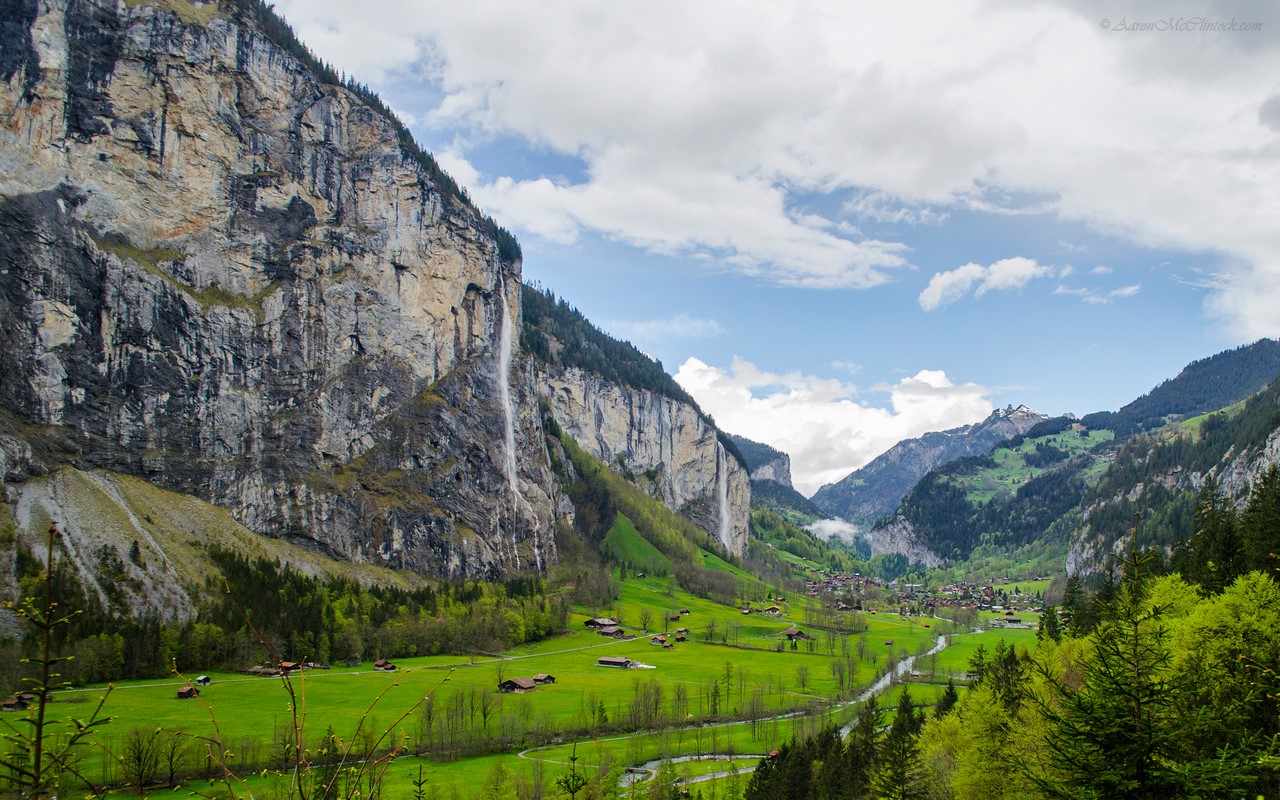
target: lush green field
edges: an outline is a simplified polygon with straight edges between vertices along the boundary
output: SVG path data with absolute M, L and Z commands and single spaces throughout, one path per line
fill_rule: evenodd
M 632 570 L 656 574 L 670 575 L 674 568 L 673 562 L 638 532 L 630 519 L 618 511 L 615 523 L 603 540 L 602 551 L 609 554 L 618 561 L 630 565 Z
M 1019 486 L 1047 471 L 1047 467 L 1031 466 L 1026 457 L 1035 453 L 1037 444 L 1044 444 L 1063 451 L 1070 457 L 1074 457 L 1105 441 L 1111 440 L 1115 434 L 1108 430 L 1088 431 L 1083 437 L 1073 430 L 1025 440 L 1016 448 L 1001 447 L 992 451 L 991 456 L 997 466 L 980 469 L 968 474 L 948 477 L 948 481 L 952 482 L 964 489 L 971 504 L 986 503 L 998 494 L 1016 491 Z
M 855 709 L 847 705 L 830 708 L 836 697 L 853 697 L 894 661 L 927 650 L 934 641 L 936 621 L 893 614 L 849 614 L 841 621 L 861 631 L 841 636 L 806 625 L 806 618 L 820 619 L 802 596 L 785 599 L 781 616 L 741 615 L 738 609 L 691 597 L 664 578 L 629 578 L 614 609 L 584 610 L 570 633 L 493 656 L 434 656 L 399 660 L 397 673 L 377 672 L 370 666 L 307 671 L 291 679 L 292 698 L 281 679 L 212 672 L 198 700 L 177 700 L 178 679 L 126 682 L 113 688 L 105 708 L 115 718 L 100 734 L 108 749 L 119 752 L 132 732 L 182 731 L 193 753 L 203 752 L 201 741 L 215 740 L 232 755 L 231 768 L 253 774 L 279 754 L 292 729 L 295 704 L 311 748 L 330 726 L 342 741 L 369 744 L 375 733 L 390 732 L 386 742 L 434 752 L 460 734 L 445 727 L 456 724 L 470 731 L 466 746 L 512 751 L 441 762 L 402 756 L 387 773 L 387 798 L 408 797 L 421 764 L 439 797 L 468 797 L 499 765 L 518 781 L 540 769 L 546 782 L 563 771 L 577 739 L 578 762 L 594 774 L 676 755 L 765 753 L 799 734 L 848 721 Z M 953 636 L 948 650 L 917 661 L 912 693 L 918 703 L 932 704 L 949 675 L 962 675 L 979 641 L 990 651 L 999 638 L 1030 642 L 1032 630 L 994 630 L 987 633 Z M 673 609 L 693 638 L 670 649 L 653 646 L 646 635 L 627 641 L 609 640 L 580 625 L 589 615 L 610 610 L 632 630 L 644 608 L 651 609 L 655 631 Z M 104 689 L 61 691 L 50 711 L 83 717 Z M 498 694 L 499 678 L 526 677 L 550 673 L 557 681 L 525 694 Z M 602 655 L 622 655 L 654 668 L 626 670 L 596 666 Z M 120 766 L 99 755 L 89 769 L 119 780 Z M 795 625 L 814 637 L 791 646 L 780 633 Z M 559 738 L 564 744 L 536 747 L 522 758 L 516 750 Z M 704 764 L 680 767 L 687 775 L 715 770 Z M 270 794 L 269 778 L 257 776 L 249 783 Z M 896 695 L 892 688 L 881 704 L 891 705 Z M 713 721 L 716 715 L 747 720 Z

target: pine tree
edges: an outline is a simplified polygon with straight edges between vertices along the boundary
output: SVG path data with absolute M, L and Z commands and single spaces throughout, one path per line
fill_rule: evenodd
M 938 700 L 935 705 L 934 712 L 935 718 L 941 718 L 946 716 L 954 707 L 958 701 L 958 693 L 951 678 L 948 678 L 945 690 Z
M 1212 708 L 1192 708 L 1185 700 L 1188 692 L 1170 668 L 1171 650 L 1168 631 L 1162 620 L 1162 609 L 1149 603 L 1145 572 L 1151 561 L 1150 554 L 1137 552 L 1136 545 L 1124 562 L 1124 577 L 1108 614 L 1092 636 L 1094 649 L 1084 664 L 1084 682 L 1075 688 L 1046 666 L 1040 667 L 1053 696 L 1048 700 L 1037 695 L 1037 702 L 1051 729 L 1046 741 L 1051 769 L 1031 776 L 1046 797 L 1059 799 L 1126 798 L 1130 799 L 1235 796 L 1251 778 L 1248 755 L 1240 750 L 1200 753 L 1198 744 L 1202 732 L 1218 726 Z
M 1037 630 L 1037 640 L 1043 641 L 1046 637 L 1056 643 L 1061 641 L 1062 632 L 1061 628 L 1061 624 L 1055 607 L 1051 605 L 1046 605 L 1043 610 Z
M 1274 578 L 1280 577 L 1280 562 L 1277 555 L 1280 551 L 1280 465 L 1271 465 L 1252 488 L 1248 504 L 1240 519 L 1240 531 L 1248 568 L 1260 570 Z
M 876 698 L 873 694 L 864 704 L 845 747 L 845 756 L 850 785 L 848 797 L 861 797 L 870 786 L 870 781 L 878 760 L 880 749 L 880 726 L 881 712 Z
M 1207 476 L 1198 495 L 1193 520 L 1193 536 L 1179 555 L 1178 568 L 1185 578 L 1199 584 L 1206 593 L 1218 594 L 1244 571 L 1245 560 L 1237 530 L 1237 521 L 1234 511 L 1226 497 L 1219 490 L 1212 478 Z
M 915 710 L 908 687 L 904 686 L 900 695 L 895 717 L 880 749 L 879 762 L 872 784 L 877 797 L 887 800 L 908 800 L 921 796 L 921 780 L 918 761 L 918 746 L 916 738 L 923 721 Z

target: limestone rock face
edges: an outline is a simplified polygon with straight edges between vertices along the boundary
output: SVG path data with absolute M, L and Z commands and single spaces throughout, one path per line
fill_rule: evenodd
M 117 470 L 214 501 L 254 530 L 297 539 L 334 555 L 454 574 L 478 575 L 554 559 L 551 531 L 564 513 L 548 470 L 528 364 L 498 374 L 504 309 L 518 330 L 520 263 L 503 260 L 485 221 L 403 146 L 393 122 L 345 87 L 326 84 L 260 33 L 210 4 L 171 3 L 208 18 L 192 25 L 162 7 L 109 0 L 51 0 L 24 4 L 23 18 L 0 29 L 0 317 L 0 468 L 6 481 L 22 480 L 64 464 Z M 492 482 L 504 471 L 503 405 L 515 417 L 519 499 Z M 417 493 L 389 499 L 402 472 Z M 510 404 L 500 400 L 500 380 L 513 385 Z
M 741 556 L 746 554 L 750 509 L 750 480 L 746 468 L 724 450 L 715 429 L 691 406 L 653 392 L 620 386 L 583 370 L 542 364 L 538 384 L 548 402 L 555 421 L 582 447 L 601 460 L 632 475 L 636 482 L 672 509 L 683 512 L 709 533 L 717 537 L 729 552 Z
M 791 464 L 789 455 L 768 445 L 739 436 L 730 434 L 730 438 L 738 448 L 746 462 L 752 481 L 773 481 L 789 489 L 794 489 L 791 480 Z
M 872 556 L 895 553 L 905 556 L 909 562 L 922 565 L 927 568 L 936 568 L 944 563 L 942 559 L 924 546 L 916 542 L 914 530 L 910 522 L 899 514 L 884 525 L 873 530 L 871 538 Z

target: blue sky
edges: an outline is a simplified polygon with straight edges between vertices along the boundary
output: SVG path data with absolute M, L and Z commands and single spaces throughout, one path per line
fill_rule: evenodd
M 317 54 L 376 89 L 477 202 L 521 238 L 526 279 L 556 291 L 602 327 L 657 357 L 726 429 L 789 451 L 797 487 L 806 494 L 865 463 L 900 438 L 977 421 L 998 406 L 1024 404 L 1051 414 L 1115 409 L 1200 357 L 1280 331 L 1280 95 L 1274 66 L 1280 56 L 1280 17 L 1265 3 L 947 2 L 899 9 L 842 2 L 550 3 L 284 0 L 276 5 Z

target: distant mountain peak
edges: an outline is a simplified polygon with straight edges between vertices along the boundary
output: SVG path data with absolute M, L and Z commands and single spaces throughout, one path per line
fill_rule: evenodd
M 980 422 L 901 441 L 868 464 L 838 482 L 824 486 L 810 499 L 823 512 L 854 522 L 869 524 L 892 513 L 899 502 L 921 477 L 933 469 L 961 457 L 986 454 L 992 447 L 1013 436 L 1022 434 L 1050 417 L 1027 406 L 1010 404 L 1003 408 L 998 408 Z

